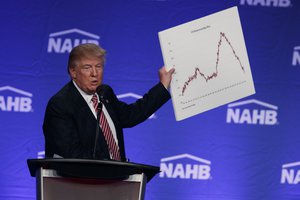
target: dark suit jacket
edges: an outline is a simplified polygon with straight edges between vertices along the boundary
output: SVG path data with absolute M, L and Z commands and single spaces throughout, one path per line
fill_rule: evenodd
M 95 118 L 88 105 L 74 85 L 72 81 L 71 81 L 49 100 L 46 110 L 44 119 L 43 130 L 45 138 L 45 145 L 46 157 L 52 157 L 56 154 L 65 158 L 77 158 L 92 159 L 94 147 L 97 123 Z M 115 125 L 122 161 L 126 160 L 123 135 L 123 128 L 134 126 L 144 121 L 150 116 L 166 102 L 170 99 L 170 94 L 161 83 L 158 83 L 144 95 L 142 99 L 137 100 L 135 103 L 127 104 L 118 100 L 111 87 L 107 85 L 102 85 L 101 94 L 98 95 L 103 97 L 103 103 L 107 109 L 107 110 Z M 109 159 L 109 152 L 101 130 L 100 131 L 96 154 L 96 159 Z

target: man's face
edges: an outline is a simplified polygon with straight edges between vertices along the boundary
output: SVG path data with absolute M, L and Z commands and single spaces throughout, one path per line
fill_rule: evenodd
M 97 87 L 101 85 L 102 84 L 103 74 L 104 60 L 100 58 L 95 57 L 93 58 L 81 58 L 80 61 L 76 67 L 72 68 L 70 68 L 70 74 L 72 78 L 76 83 L 80 89 L 81 89 L 88 94 L 92 94 L 96 92 Z

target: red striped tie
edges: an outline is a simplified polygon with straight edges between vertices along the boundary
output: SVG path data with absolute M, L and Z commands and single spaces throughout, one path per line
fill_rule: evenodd
M 102 110 L 101 109 L 100 118 L 100 126 L 102 130 L 104 136 L 108 146 L 112 159 L 121 161 L 121 159 L 118 145 L 117 145 L 110 128 L 106 118 Z M 97 114 L 98 110 L 97 108 L 98 106 L 98 100 L 97 95 L 94 94 L 92 98 L 93 105 Z

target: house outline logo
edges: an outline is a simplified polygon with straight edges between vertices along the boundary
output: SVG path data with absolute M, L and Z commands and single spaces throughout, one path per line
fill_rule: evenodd
M 32 93 L 27 92 L 23 90 L 10 86 L 2 86 L 4 87 L 0 87 L 0 92 L 5 91 L 10 91 L 24 96 L 12 96 L 8 95 L 6 96 L 0 95 L 0 111 L 15 112 L 33 112 L 32 107 L 32 100 L 31 98 L 33 97 Z
M 76 28 L 72 28 L 74 29 L 70 29 L 62 31 L 51 33 L 48 35 L 51 37 L 55 37 L 68 34 L 75 33 L 76 33 L 86 36 L 99 40 L 100 38 L 101 37 L 95 34 L 90 33 Z
M 161 159 L 160 167 L 161 171 L 159 175 L 161 179 L 162 178 L 169 178 L 190 179 L 203 180 L 207 180 L 212 179 L 210 172 L 211 170 L 211 161 L 186 153 L 185 154 L 181 154 L 173 156 L 162 158 Z M 173 161 L 178 161 L 182 159 L 187 159 L 198 162 L 197 164 L 188 164 L 190 163 L 184 164 L 179 162 L 175 162 Z
M 92 43 L 98 45 L 99 45 L 100 36 L 86 31 L 80 30 L 82 29 L 72 28 L 74 29 L 69 29 L 61 31 L 50 33 L 49 36 L 47 50 L 48 53 L 61 53 L 59 54 L 66 53 L 70 53 L 73 48 L 81 44 L 88 43 Z M 66 36 L 74 33 L 78 34 L 81 36 L 76 38 L 72 37 L 68 37 Z
M 272 105 L 272 104 L 261 101 L 254 99 L 249 99 L 251 100 L 247 100 L 228 104 L 227 106 L 227 110 L 226 123 L 244 124 L 249 124 L 268 125 L 273 125 L 278 124 L 277 116 L 278 106 Z M 250 104 L 255 104 L 263 107 L 266 109 L 260 108 L 262 109 L 253 109 L 251 110 L 246 108 L 240 109 L 241 106 L 249 105 Z
M 31 97 L 34 96 L 30 93 L 23 90 L 18 89 L 10 86 L 2 86 L 4 87 L 0 87 L 0 92 L 3 91 L 7 90 L 10 91 L 20 94 L 21 94 L 25 96 Z
M 194 156 L 190 154 L 184 153 L 186 154 L 181 154 L 174 156 L 163 158 L 162 157 L 161 162 L 166 162 L 170 161 L 177 160 L 181 159 L 186 158 L 196 161 L 200 162 L 198 163 L 203 163 L 209 165 L 212 163 L 208 160 L 198 157 Z
M 300 166 L 300 161 L 298 162 L 289 163 L 282 165 L 282 168 L 289 168 L 293 167 Z
M 233 107 L 245 105 L 249 104 L 253 104 L 251 103 L 255 104 L 265 107 L 275 110 L 278 110 L 278 107 L 274 105 L 264 102 L 254 99 L 249 99 L 251 100 L 247 100 L 239 102 L 228 104 L 228 107 Z
M 117 95 L 118 100 L 119 99 L 131 97 L 137 99 L 143 98 L 141 97 L 143 96 L 130 92 L 128 93 L 126 93 Z M 157 117 L 158 116 L 154 113 L 147 119 L 156 119 Z
M 300 162 L 300 161 L 291 163 L 284 164 L 282 165 L 281 180 L 281 184 L 292 184 L 292 185 L 300 183 L 300 168 L 298 170 L 294 169 L 294 167 L 300 167 Z

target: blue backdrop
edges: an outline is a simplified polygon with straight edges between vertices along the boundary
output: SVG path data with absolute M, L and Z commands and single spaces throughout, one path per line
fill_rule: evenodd
M 300 0 L 236 0 L 216 1 L 194 0 L 152 0 L 106 1 L 93 0 L 77 1 L 51 0 L 12 0 L 2 2 L 0 8 L 0 38 L 1 42 L 0 57 L 0 200 L 35 199 L 35 179 L 30 176 L 26 162 L 27 158 L 44 158 L 44 142 L 42 126 L 45 107 L 49 98 L 65 84 L 69 79 L 66 69 L 68 53 L 77 43 L 92 42 L 101 44 L 108 51 L 104 82 L 111 85 L 122 100 L 132 102 L 158 81 L 158 70 L 163 64 L 157 32 L 233 6 L 238 6 L 256 91 L 255 95 L 176 123 L 171 100 L 145 122 L 133 128 L 125 130 L 125 140 L 128 158 L 133 162 L 160 166 L 163 171 L 148 184 L 146 196 L 147 200 L 291 200 L 300 199 L 300 137 L 299 133 L 300 95 Z

